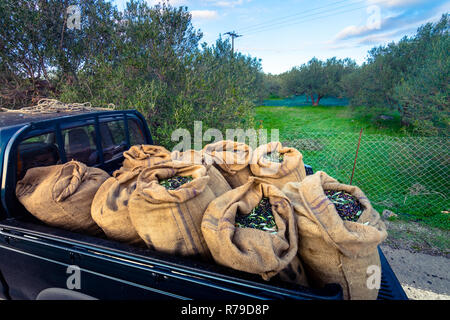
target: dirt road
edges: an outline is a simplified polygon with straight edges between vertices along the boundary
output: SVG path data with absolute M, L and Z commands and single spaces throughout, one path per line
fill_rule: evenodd
M 449 233 L 445 231 L 435 230 L 414 224 L 398 222 L 399 223 L 387 223 L 389 237 L 381 247 L 387 259 L 409 298 L 415 300 L 450 300 L 450 260 L 448 252 Z

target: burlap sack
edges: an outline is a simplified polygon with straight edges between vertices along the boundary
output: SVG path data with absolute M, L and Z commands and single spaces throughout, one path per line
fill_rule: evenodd
M 91 213 L 94 220 L 102 229 L 109 239 L 134 245 L 145 245 L 144 241 L 139 236 L 131 222 L 129 214 L 128 205 L 131 194 L 136 188 L 137 177 L 144 168 L 142 167 L 137 167 L 127 171 L 123 169 L 115 171 L 112 176 L 104 182 L 98 190 L 93 200 L 91 208 Z
M 83 163 L 75 161 L 70 162 L 60 165 L 32 168 L 28 170 L 24 178 L 17 183 L 16 190 L 16 194 L 18 199 L 30 213 L 48 225 L 73 231 L 82 232 L 94 235 L 101 234 L 101 230 L 96 224 L 91 216 L 91 204 L 98 189 L 109 176 L 106 172 L 100 169 L 92 167 L 88 167 Z
M 253 175 L 264 179 L 278 187 L 281 190 L 287 182 L 300 182 L 306 177 L 306 173 L 301 153 L 294 148 L 283 147 L 280 142 L 271 142 L 267 144 L 261 145 L 254 150 L 250 166 L 251 171 Z M 283 161 L 279 163 L 273 162 L 265 158 L 264 156 L 272 152 L 277 152 L 284 156 Z
M 200 164 L 205 166 L 207 170 L 207 174 L 210 178 L 208 185 L 211 189 L 216 197 L 220 196 L 231 189 L 230 185 L 220 172 L 211 164 L 207 164 L 203 155 L 203 151 L 191 150 L 183 152 L 173 151 L 171 154 L 171 158 L 175 161 L 179 161 L 184 163 L 193 164 Z
M 161 146 L 153 145 L 135 145 L 128 150 L 123 153 L 124 157 L 123 167 L 129 169 L 136 167 L 151 167 L 151 166 L 170 161 L 171 159 L 171 155 L 169 151 L 165 148 Z
M 202 232 L 214 259 L 217 263 L 238 270 L 261 275 L 263 279 L 268 280 L 289 265 L 297 254 L 297 232 L 292 208 L 289 199 L 276 187 L 254 177 L 250 177 L 247 183 L 226 193 L 212 202 L 208 207 L 204 215 L 202 223 Z M 272 206 L 273 215 L 278 229 L 276 234 L 252 228 L 235 227 L 235 217 L 238 212 L 245 214 L 257 206 L 262 197 L 268 197 Z
M 151 145 L 139 145 L 131 147 L 128 151 L 124 153 L 125 159 L 122 168 L 128 170 L 133 168 L 134 166 L 155 167 L 161 164 L 172 162 L 177 163 L 177 166 L 184 165 L 190 165 L 194 164 L 205 165 L 207 169 L 207 175 L 210 176 L 209 186 L 216 197 L 232 189 L 229 184 L 218 170 L 210 164 L 206 164 L 204 160 L 203 151 L 191 150 L 183 152 L 176 151 L 170 152 L 163 147 Z
M 244 143 L 241 143 L 228 140 L 221 141 L 206 145 L 203 150 L 204 161 L 208 164 L 213 164 L 223 176 L 232 188 L 238 187 L 246 183 L 252 174 L 249 167 L 250 159 L 251 161 L 252 149 Z
M 172 160 L 184 162 L 190 164 L 205 165 L 203 150 L 196 150 L 193 149 L 182 152 L 176 150 L 171 152 L 171 158 Z
M 368 288 L 369 275 L 368 266 L 374 266 L 381 271 L 380 261 L 377 247 L 387 236 L 386 228 L 379 215 L 373 208 L 366 196 L 358 187 L 342 184 L 330 177 L 324 172 L 319 171 L 313 175 L 307 177 L 300 183 L 289 183 L 282 189 L 291 201 L 296 215 L 299 234 L 299 255 L 305 267 L 310 284 L 320 287 L 328 283 L 337 283 L 342 286 L 345 299 L 360 299 L 369 300 L 377 298 L 378 290 Z M 364 210 L 357 222 L 343 221 L 337 212 L 333 203 L 326 196 L 323 190 L 343 190 L 355 196 L 363 206 Z
M 210 178 L 206 174 L 206 169 L 203 165 L 178 166 L 172 162 L 157 167 L 144 169 L 138 177 L 136 189 L 131 196 L 129 203 L 129 212 L 132 223 L 140 236 L 148 246 L 157 250 L 172 254 L 186 256 L 197 256 L 204 259 L 210 259 L 209 251 L 200 230 L 203 214 L 209 204 L 215 197 L 208 184 Z M 159 184 L 159 180 L 177 176 L 192 176 L 193 180 L 180 186 L 177 190 L 168 190 L 163 186 Z

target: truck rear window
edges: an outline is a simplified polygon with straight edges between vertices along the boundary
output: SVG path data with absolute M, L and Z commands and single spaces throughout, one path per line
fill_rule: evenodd
M 132 119 L 128 119 L 128 124 L 130 135 L 130 144 L 132 145 L 145 144 L 146 142 L 144 135 L 142 131 L 141 127 L 136 120 Z
M 17 171 L 17 175 L 18 179 L 22 179 L 25 175 L 26 171 L 31 168 L 45 166 L 54 165 L 60 162 L 58 148 L 55 139 L 55 133 L 48 133 L 45 134 L 29 138 L 21 142 L 18 148 Z
M 29 168 L 53 165 L 61 163 L 55 133 L 53 132 L 28 138 L 22 141 L 18 147 L 17 174 L 18 179 L 22 179 Z M 95 125 L 90 123 L 85 125 L 66 128 L 61 131 L 67 161 L 74 160 L 82 162 L 89 166 L 93 166 L 100 163 L 100 159 L 97 148 Z M 103 157 L 105 162 L 116 159 L 123 156 L 123 152 L 128 149 L 127 142 L 127 135 L 123 118 L 119 119 L 113 119 L 99 123 L 103 153 Z M 142 129 L 142 125 L 139 120 L 133 119 L 128 119 L 128 126 L 131 145 L 145 144 L 146 140 Z
M 126 133 L 124 125 L 123 119 L 121 120 L 105 122 L 100 124 L 100 128 L 102 140 L 102 144 L 104 159 L 106 161 L 122 156 L 123 152 L 127 150 Z
M 82 162 L 87 165 L 90 166 L 97 164 L 99 159 L 97 149 L 95 138 L 95 125 L 87 125 L 85 126 L 81 126 L 68 129 L 62 130 L 62 134 L 64 141 L 64 150 L 66 151 L 66 155 L 67 161 L 74 160 Z

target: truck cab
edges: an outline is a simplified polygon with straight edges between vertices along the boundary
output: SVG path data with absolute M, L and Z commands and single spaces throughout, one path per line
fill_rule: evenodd
M 109 240 L 105 237 L 97 237 L 51 227 L 34 218 L 18 201 L 15 194 L 16 184 L 29 168 L 59 164 L 72 160 L 80 161 L 89 166 L 101 168 L 110 174 L 122 165 L 124 151 L 137 144 L 153 144 L 152 136 L 143 116 L 135 110 L 117 111 L 65 112 L 32 115 L 15 112 L 0 112 L 0 169 L 1 187 L 0 226 L 0 299 L 133 299 L 199 299 L 203 300 L 246 299 L 264 299 L 337 300 L 342 299 L 342 290 L 339 285 L 330 284 L 321 289 L 312 289 L 284 282 L 276 277 L 269 281 L 264 281 L 258 276 L 187 258 L 169 255 L 146 248 L 133 246 Z M 406 295 L 380 249 L 379 250 L 382 267 L 382 279 L 378 299 L 407 299 Z M 312 168 L 306 165 L 307 173 L 312 174 Z

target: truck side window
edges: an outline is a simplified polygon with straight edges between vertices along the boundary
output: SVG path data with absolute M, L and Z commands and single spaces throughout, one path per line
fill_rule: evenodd
M 132 119 L 128 119 L 128 124 L 130 136 L 130 144 L 132 145 L 145 144 L 146 142 L 143 132 L 141 127 L 136 120 Z
M 17 176 L 18 180 L 22 179 L 25 175 L 26 171 L 31 168 L 37 167 L 54 165 L 60 163 L 58 148 L 56 142 L 54 132 L 45 134 L 29 138 L 21 142 L 18 147 L 17 170 Z
M 100 128 L 102 139 L 102 145 L 104 156 L 104 161 L 106 161 L 122 156 L 123 153 L 127 148 L 126 138 L 124 124 L 123 120 L 115 120 L 117 121 L 112 121 L 100 123 Z
M 74 160 L 82 162 L 89 166 L 96 164 L 99 162 L 98 152 L 96 147 L 95 134 L 95 125 L 86 125 L 84 126 L 80 126 L 63 130 L 62 129 L 62 134 L 64 141 L 64 145 L 67 161 Z

